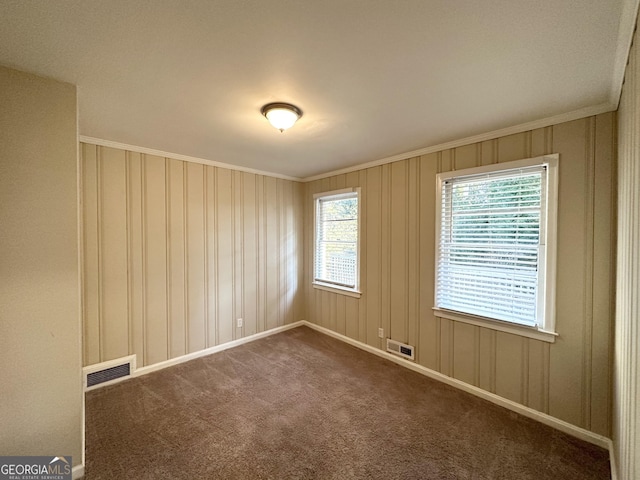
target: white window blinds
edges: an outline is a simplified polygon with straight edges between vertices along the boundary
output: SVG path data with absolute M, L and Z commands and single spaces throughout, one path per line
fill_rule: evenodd
M 544 312 L 544 296 L 545 240 L 546 165 L 447 178 L 441 182 L 440 220 L 437 257 L 436 306 L 439 308 L 531 326 L 541 325 Z
M 355 289 L 357 285 L 358 219 L 358 194 L 356 190 L 337 194 L 316 197 L 316 214 L 314 264 L 314 281 Z

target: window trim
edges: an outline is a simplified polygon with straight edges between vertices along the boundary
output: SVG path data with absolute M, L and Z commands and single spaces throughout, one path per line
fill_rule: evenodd
M 338 294 L 359 298 L 362 293 L 360 290 L 360 272 L 361 252 L 362 214 L 362 196 L 360 187 L 350 187 L 342 189 L 322 192 L 313 194 L 314 209 L 313 218 L 314 231 L 313 236 L 312 265 L 312 284 L 313 288 L 332 292 Z M 347 193 L 355 193 L 357 198 L 358 208 L 357 236 L 356 247 L 356 257 L 355 286 L 352 288 L 340 285 L 316 280 L 316 264 L 315 260 L 316 256 L 317 238 L 317 220 L 319 199 L 343 194 Z
M 557 243 L 558 174 L 559 154 L 551 154 L 532 158 L 440 173 L 436 177 L 436 204 L 434 290 L 434 313 L 440 317 L 493 329 L 553 343 L 558 335 L 555 330 L 556 324 L 556 277 Z M 546 165 L 547 171 L 546 219 L 545 251 L 544 262 L 545 269 L 544 284 L 544 321 L 542 325 L 531 326 L 440 308 L 436 305 L 438 286 L 438 260 L 440 256 L 440 245 L 442 184 L 448 179 L 529 167 Z

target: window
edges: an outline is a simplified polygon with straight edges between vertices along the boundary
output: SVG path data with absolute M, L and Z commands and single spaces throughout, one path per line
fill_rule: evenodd
M 341 190 L 314 195 L 315 207 L 314 264 L 314 286 L 318 288 L 325 288 L 359 296 L 359 189 L 350 188 Z
M 445 173 L 438 175 L 437 245 L 435 307 L 446 317 L 473 323 L 486 321 L 518 326 L 514 333 L 521 333 L 524 329 L 550 334 L 554 327 L 555 246 L 557 190 L 557 154 L 542 157 Z M 541 338 L 549 341 L 553 338 Z

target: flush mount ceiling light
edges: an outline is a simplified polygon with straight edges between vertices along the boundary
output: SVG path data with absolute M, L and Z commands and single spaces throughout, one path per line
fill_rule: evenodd
M 262 107 L 261 112 L 273 126 L 281 132 L 293 126 L 298 119 L 302 116 L 302 111 L 297 107 L 293 105 L 285 103 L 270 103 Z

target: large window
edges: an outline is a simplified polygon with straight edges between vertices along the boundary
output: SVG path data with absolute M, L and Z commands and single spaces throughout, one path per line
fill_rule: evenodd
M 557 189 L 557 155 L 438 174 L 438 211 L 435 308 L 451 314 L 457 319 L 498 321 L 543 331 L 552 331 L 554 327 L 555 244 Z
M 358 294 L 359 272 L 358 244 L 359 240 L 359 189 L 348 189 L 318 194 L 314 196 L 315 206 L 314 286 L 326 287 Z

